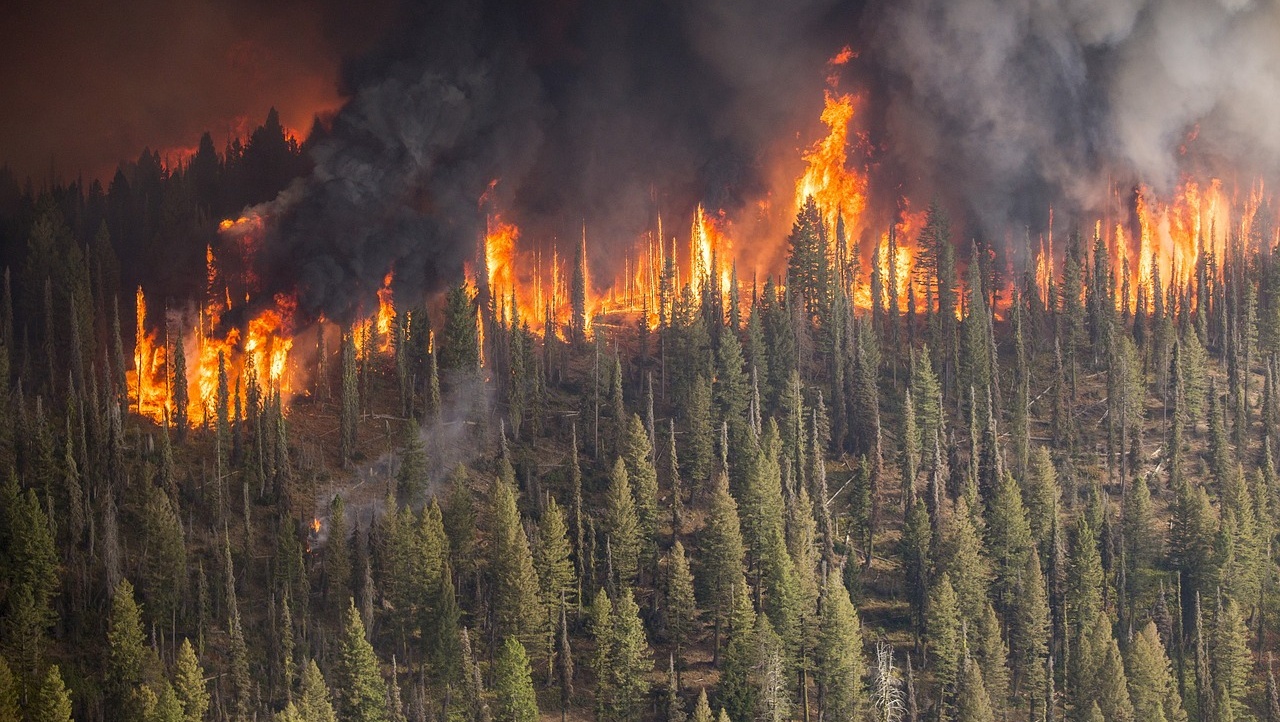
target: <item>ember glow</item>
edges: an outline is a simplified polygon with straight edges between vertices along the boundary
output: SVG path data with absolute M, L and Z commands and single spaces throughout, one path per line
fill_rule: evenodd
M 494 198 L 495 179 L 478 203 L 486 220 L 472 263 L 466 265 L 466 284 L 479 303 L 476 312 L 483 356 L 487 324 L 524 324 L 537 336 L 550 327 L 560 339 L 570 339 L 573 277 L 581 273 L 585 292 L 585 329 L 618 328 L 641 321 L 653 329 L 685 288 L 705 300 L 712 291 L 725 307 L 739 266 L 772 276 L 780 288 L 785 281 L 786 267 L 760 268 L 759 257 L 777 258 L 785 265 L 787 237 L 779 233 L 763 255 L 758 240 L 736 243 L 732 213 L 699 203 L 686 223 L 667 224 L 689 229 L 687 237 L 666 234 L 661 214 L 652 227 L 628 242 L 610 239 L 610 257 L 598 259 L 589 227 L 569 243 L 553 238 L 531 238 Z M 158 422 L 173 418 L 173 349 L 181 342 L 187 363 L 189 424 L 208 424 L 217 393 L 220 357 L 225 364 L 229 387 L 256 385 L 262 392 L 279 393 L 285 406 L 294 395 L 305 391 L 307 370 L 294 353 L 298 322 L 296 297 L 277 293 L 266 303 L 257 297 L 256 263 L 268 218 L 251 211 L 220 224 L 221 248 L 236 256 L 235 274 L 228 274 L 209 247 L 204 298 L 196 309 L 150 309 L 142 287 L 136 293 L 137 334 L 129 383 L 133 410 Z M 866 140 L 858 126 L 859 96 L 838 90 L 838 68 L 857 56 L 847 47 L 832 58 L 820 121 L 825 131 L 798 152 L 802 171 L 778 197 L 793 198 L 796 211 L 812 197 L 819 206 L 834 272 L 859 312 L 868 312 L 878 302 L 883 313 L 926 312 L 926 296 L 917 283 L 918 240 L 927 218 L 920 204 L 901 196 L 892 210 L 869 208 L 872 188 Z M 1098 238 L 1107 250 L 1118 307 L 1154 309 L 1156 290 L 1195 302 L 1199 277 L 1217 283 L 1229 253 L 1273 246 L 1280 238 L 1260 238 L 1253 227 L 1256 214 L 1272 202 L 1260 181 L 1243 190 L 1213 176 L 1203 179 L 1186 177 L 1165 197 L 1144 184 L 1126 194 L 1114 188 L 1112 209 L 1105 217 L 1089 220 L 1080 243 L 1087 261 Z M 1052 208 L 1046 234 L 1026 238 L 1026 252 L 1015 259 L 984 248 L 1004 288 L 994 289 L 1007 304 L 1015 280 L 1026 276 L 1043 304 L 1054 302 L 1067 243 L 1061 230 L 1055 240 Z M 388 269 L 368 306 L 374 313 L 349 327 L 358 351 L 364 355 L 393 353 L 396 317 L 393 269 Z M 960 238 L 953 238 L 961 268 L 971 261 Z M 771 194 L 751 205 L 767 211 Z M 894 219 L 878 228 L 872 218 Z

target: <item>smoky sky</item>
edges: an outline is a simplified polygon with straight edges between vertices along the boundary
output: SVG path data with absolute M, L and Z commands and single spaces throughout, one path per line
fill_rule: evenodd
M 145 146 L 176 160 L 185 149 L 194 149 L 202 131 L 210 131 L 219 150 L 229 138 L 247 135 L 276 105 L 286 126 L 305 134 L 316 112 L 332 110 L 342 103 L 336 76 L 343 56 L 360 51 L 379 36 L 390 13 L 386 0 L 361 3 L 358 11 L 337 0 L 130 0 L 126 2 L 95 2 L 88 0 L 52 0 L 7 5 L 0 33 L 0 163 L 8 164 L 18 177 L 43 183 L 52 171 L 65 181 L 81 175 L 109 180 L 119 161 L 136 159 Z
M 799 152 L 824 131 L 818 123 L 831 55 L 850 44 L 859 56 L 841 71 L 841 89 L 861 93 L 857 124 L 868 143 L 851 160 L 870 173 L 872 223 L 887 222 L 900 195 L 919 208 L 936 197 L 957 219 L 958 236 L 999 237 L 1044 228 L 1051 205 L 1067 225 L 1090 223 L 1122 189 L 1140 182 L 1167 193 L 1187 171 L 1272 177 L 1280 160 L 1280 3 L 1258 0 L 706 0 L 637 2 L 625 0 L 404 0 L 351 11 L 341 3 L 145 0 L 121 11 L 78 1 L 29 8 L 4 30 L 0 156 L 32 169 L 65 158 L 62 168 L 110 165 L 142 148 L 189 147 L 206 127 L 276 105 L 295 128 L 318 106 L 339 107 L 326 139 L 312 147 L 316 170 L 259 210 L 268 218 L 263 275 L 272 290 L 297 291 L 303 311 L 343 319 L 368 310 L 388 268 L 408 297 L 455 282 L 493 210 L 520 224 L 525 240 L 567 251 L 586 228 L 593 276 L 609 276 L 621 254 L 663 212 L 670 236 L 684 237 L 694 203 L 724 210 L 743 228 L 766 207 L 779 238 L 788 225 Z

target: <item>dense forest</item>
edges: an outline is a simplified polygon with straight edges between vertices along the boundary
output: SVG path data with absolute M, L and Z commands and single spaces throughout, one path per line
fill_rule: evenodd
M 732 722 L 795 720 L 1164 722 L 1280 719 L 1280 693 L 1270 664 L 1280 613 L 1273 547 L 1280 511 L 1275 452 L 1280 433 L 1280 268 L 1266 211 L 1220 255 L 1203 253 L 1186 283 L 1116 268 L 1104 240 L 1072 233 L 1053 279 L 1014 269 L 992 246 L 962 240 L 935 204 L 914 247 L 915 267 L 898 268 L 894 233 L 873 250 L 865 272 L 841 224 L 830 230 L 812 199 L 799 212 L 789 235 L 786 276 L 754 283 L 681 283 L 673 262 L 664 270 L 655 315 L 591 317 L 581 253 L 575 266 L 571 323 L 517 317 L 513 304 L 460 281 L 443 296 L 402 307 L 382 344 L 347 329 L 317 341 L 306 390 L 294 397 L 221 365 L 209 414 L 158 424 L 132 410 L 130 290 L 142 280 L 176 302 L 203 290 L 204 257 L 220 219 L 269 198 L 308 168 L 303 146 L 285 136 L 274 113 L 248 140 L 217 152 L 207 134 L 191 161 L 170 169 L 152 152 L 121 168 L 107 188 L 75 182 L 34 189 L 0 177 L 4 274 L 0 332 L 0 722 L 266 720 L 518 722 L 547 718 Z M 174 388 L 186 389 L 186 362 L 175 345 Z

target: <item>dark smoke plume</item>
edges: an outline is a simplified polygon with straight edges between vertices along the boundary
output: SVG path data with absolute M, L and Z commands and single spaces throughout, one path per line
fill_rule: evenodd
M 493 206 L 521 226 L 524 238 L 547 247 L 559 237 L 564 250 L 587 227 L 594 277 L 612 277 L 614 252 L 652 226 L 659 211 L 676 221 L 675 235 L 697 201 L 746 217 L 753 201 L 770 195 L 780 216 L 789 213 L 789 188 L 778 187 L 778 169 L 814 136 L 828 58 L 846 43 L 861 51 L 845 87 L 866 87 L 859 120 L 869 135 L 873 217 L 900 194 L 922 207 L 932 195 L 956 211 L 965 233 L 991 238 L 1044 228 L 1052 205 L 1068 225 L 1087 223 L 1109 203 L 1108 182 L 1121 189 L 1140 181 L 1168 191 L 1191 162 L 1252 173 L 1272 173 L 1280 152 L 1280 4 L 1241 0 L 880 0 L 864 3 L 753 0 L 548 2 L 438 0 L 406 3 L 377 51 L 347 62 L 343 82 L 350 99 L 315 152 L 316 172 L 272 203 L 268 278 L 281 290 L 297 287 L 303 310 L 342 319 L 370 310 L 385 271 L 395 266 L 398 295 L 411 298 L 457 278 L 484 228 L 480 198 L 494 179 Z M 1193 153 L 1180 154 L 1194 132 Z
M 397 293 L 408 299 L 457 278 L 485 225 L 478 201 L 495 179 L 493 206 L 520 223 L 525 237 L 548 246 L 555 237 L 575 239 L 585 223 L 593 251 L 591 263 L 611 272 L 609 248 L 634 241 L 664 208 L 684 219 L 698 200 L 730 211 L 767 192 L 764 168 L 778 139 L 796 135 L 798 118 L 811 122 L 821 105 L 822 60 L 843 42 L 835 27 L 853 28 L 856 13 L 830 0 L 677 3 L 591 2 L 518 3 L 447 1 L 407 4 L 375 52 L 347 63 L 343 82 L 351 98 L 335 119 L 331 135 L 314 149 L 316 171 L 262 210 L 269 217 L 267 277 L 277 291 L 297 287 L 303 311 L 343 319 L 369 310 L 386 269 L 395 267 Z

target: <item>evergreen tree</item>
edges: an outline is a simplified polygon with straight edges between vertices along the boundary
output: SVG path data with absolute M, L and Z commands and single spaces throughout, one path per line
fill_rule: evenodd
M 186 722 L 199 722 L 203 720 L 210 703 L 210 697 L 206 685 L 204 671 L 200 665 L 190 641 L 184 638 L 179 650 L 175 668 L 173 674 L 173 686 L 183 710 L 183 717 Z
M 405 422 L 402 434 L 403 441 L 400 451 L 400 464 L 396 474 L 396 497 L 402 503 L 412 503 L 417 501 L 426 491 L 430 481 L 429 476 L 427 454 L 417 422 L 411 420 Z
M 1149 621 L 1136 636 L 1130 648 L 1127 663 L 1127 672 L 1135 719 L 1156 722 L 1186 722 L 1187 718 L 1171 665 L 1159 636 L 1154 622 Z
M 315 661 L 311 659 L 305 667 L 302 673 L 298 706 L 301 719 L 307 722 L 335 722 L 337 717 L 330 699 L 330 693 L 323 677 Z
M 365 627 L 353 601 L 348 605 L 335 666 L 338 716 L 344 721 L 361 722 L 386 722 L 386 686 L 381 677 L 374 651 L 366 637 Z
M 459 284 L 449 290 L 446 296 L 445 323 L 441 340 L 439 363 L 440 369 L 445 372 L 471 373 L 479 369 L 480 361 L 480 353 L 475 302 L 464 284 Z
M 610 677 L 607 687 L 610 713 L 606 718 L 622 722 L 634 722 L 642 717 L 649 686 L 646 678 L 653 666 L 651 653 L 639 616 L 639 611 L 630 588 L 625 588 L 612 610 L 611 629 L 609 636 L 610 658 L 609 667 Z
M 29 722 L 71 722 L 72 705 L 69 691 L 65 685 L 58 666 L 54 664 L 49 666 L 28 707 L 26 718 Z
M 335 612 L 340 609 L 341 602 L 346 600 L 351 595 L 351 564 L 346 541 L 347 533 L 345 514 L 345 503 L 340 495 L 335 495 L 329 505 L 329 528 L 328 541 L 324 550 L 325 595 Z
M 19 701 L 19 686 L 13 672 L 4 657 L 0 656 L 0 722 L 19 722 L 22 718 Z M 705 691 L 702 698 L 705 700 Z
M 622 459 L 617 459 L 613 467 L 607 492 L 604 519 L 608 533 L 608 541 L 612 556 L 612 565 L 615 578 L 610 582 L 620 588 L 629 587 L 635 579 L 639 564 L 640 544 L 640 525 L 626 467 Z
M 116 587 L 108 616 L 106 682 L 108 706 L 114 713 L 113 720 L 135 720 L 143 718 L 147 712 L 144 689 L 154 673 L 154 658 L 146 646 L 140 609 L 135 600 L 132 585 L 125 579 Z
M 629 482 L 634 492 L 640 551 L 641 567 L 650 571 L 657 562 L 657 532 L 659 525 L 658 496 L 658 475 L 653 461 L 654 453 L 649 434 L 639 416 L 633 414 L 630 419 L 622 456 Z
M 996 717 L 985 685 L 980 666 L 972 660 L 965 659 L 956 695 L 956 710 L 954 718 L 955 722 L 995 722 Z
M 488 565 L 492 587 L 494 633 L 501 637 L 514 636 L 536 649 L 543 649 L 541 638 L 545 609 L 540 600 L 538 588 L 539 583 L 528 541 L 523 530 L 512 483 L 499 479 L 494 481 L 491 499 Z
M 540 594 L 550 628 L 554 627 L 554 622 L 565 599 L 573 599 L 577 589 L 573 565 L 570 559 L 570 547 L 563 513 L 553 496 L 548 501 L 538 528 L 537 544 L 534 551 L 534 566 L 538 573 Z
M 684 667 L 683 652 L 693 641 L 693 635 L 697 627 L 697 610 L 694 595 L 693 579 L 683 544 L 677 539 L 667 557 L 666 583 L 664 613 L 665 632 L 668 639 L 673 644 L 675 657 L 677 662 L 677 674 Z
M 861 624 L 857 613 L 841 580 L 838 572 L 832 571 L 827 580 L 819 627 L 817 658 L 818 681 L 823 691 L 824 717 L 845 720 L 859 719 L 866 711 L 869 701 L 865 687 L 867 664 L 863 651 Z
M 1212 672 L 1213 694 L 1218 709 L 1219 719 L 1248 719 L 1249 712 L 1245 701 L 1248 685 L 1248 679 L 1253 663 L 1248 644 L 1249 633 L 1239 605 L 1229 597 L 1224 602 L 1220 597 L 1210 636 L 1209 658 Z
M 957 597 L 948 575 L 944 572 L 936 581 L 930 595 L 926 615 L 926 638 L 935 677 L 945 691 L 957 682 L 962 655 L 962 620 Z
M 341 346 L 341 370 L 342 388 L 339 422 L 339 438 L 340 454 L 344 465 L 348 464 L 354 456 L 356 449 L 360 403 L 357 379 L 357 364 L 355 343 L 353 334 L 349 331 L 343 334 Z
M 539 715 L 536 696 L 533 686 L 529 661 L 523 645 L 515 637 L 509 637 L 504 641 L 494 664 L 494 681 L 493 686 L 495 697 L 493 712 L 495 722 L 535 722 Z
M 717 476 L 711 496 L 706 523 L 699 535 L 699 545 L 703 567 L 701 575 L 707 593 L 701 605 L 712 613 L 715 635 L 713 642 L 713 659 L 719 661 L 720 634 L 732 611 L 734 595 L 745 582 L 743 571 L 744 548 L 737 505 L 729 492 L 727 475 L 722 473 Z
M 714 722 L 713 718 L 713 714 L 710 708 L 705 688 L 701 688 L 693 712 L 689 717 L 688 722 Z
M 734 591 L 732 602 L 733 612 L 728 644 L 723 656 L 718 696 L 722 708 L 729 710 L 730 715 L 739 719 L 747 719 L 752 717 L 756 709 L 759 691 L 750 677 L 761 661 L 755 632 L 757 624 L 756 614 L 753 610 L 748 589 L 743 581 Z
M 704 376 L 698 375 L 694 382 L 684 407 L 687 442 L 679 457 L 685 460 L 684 477 L 689 480 L 695 490 L 712 477 L 713 461 L 713 435 L 711 410 L 711 388 Z

